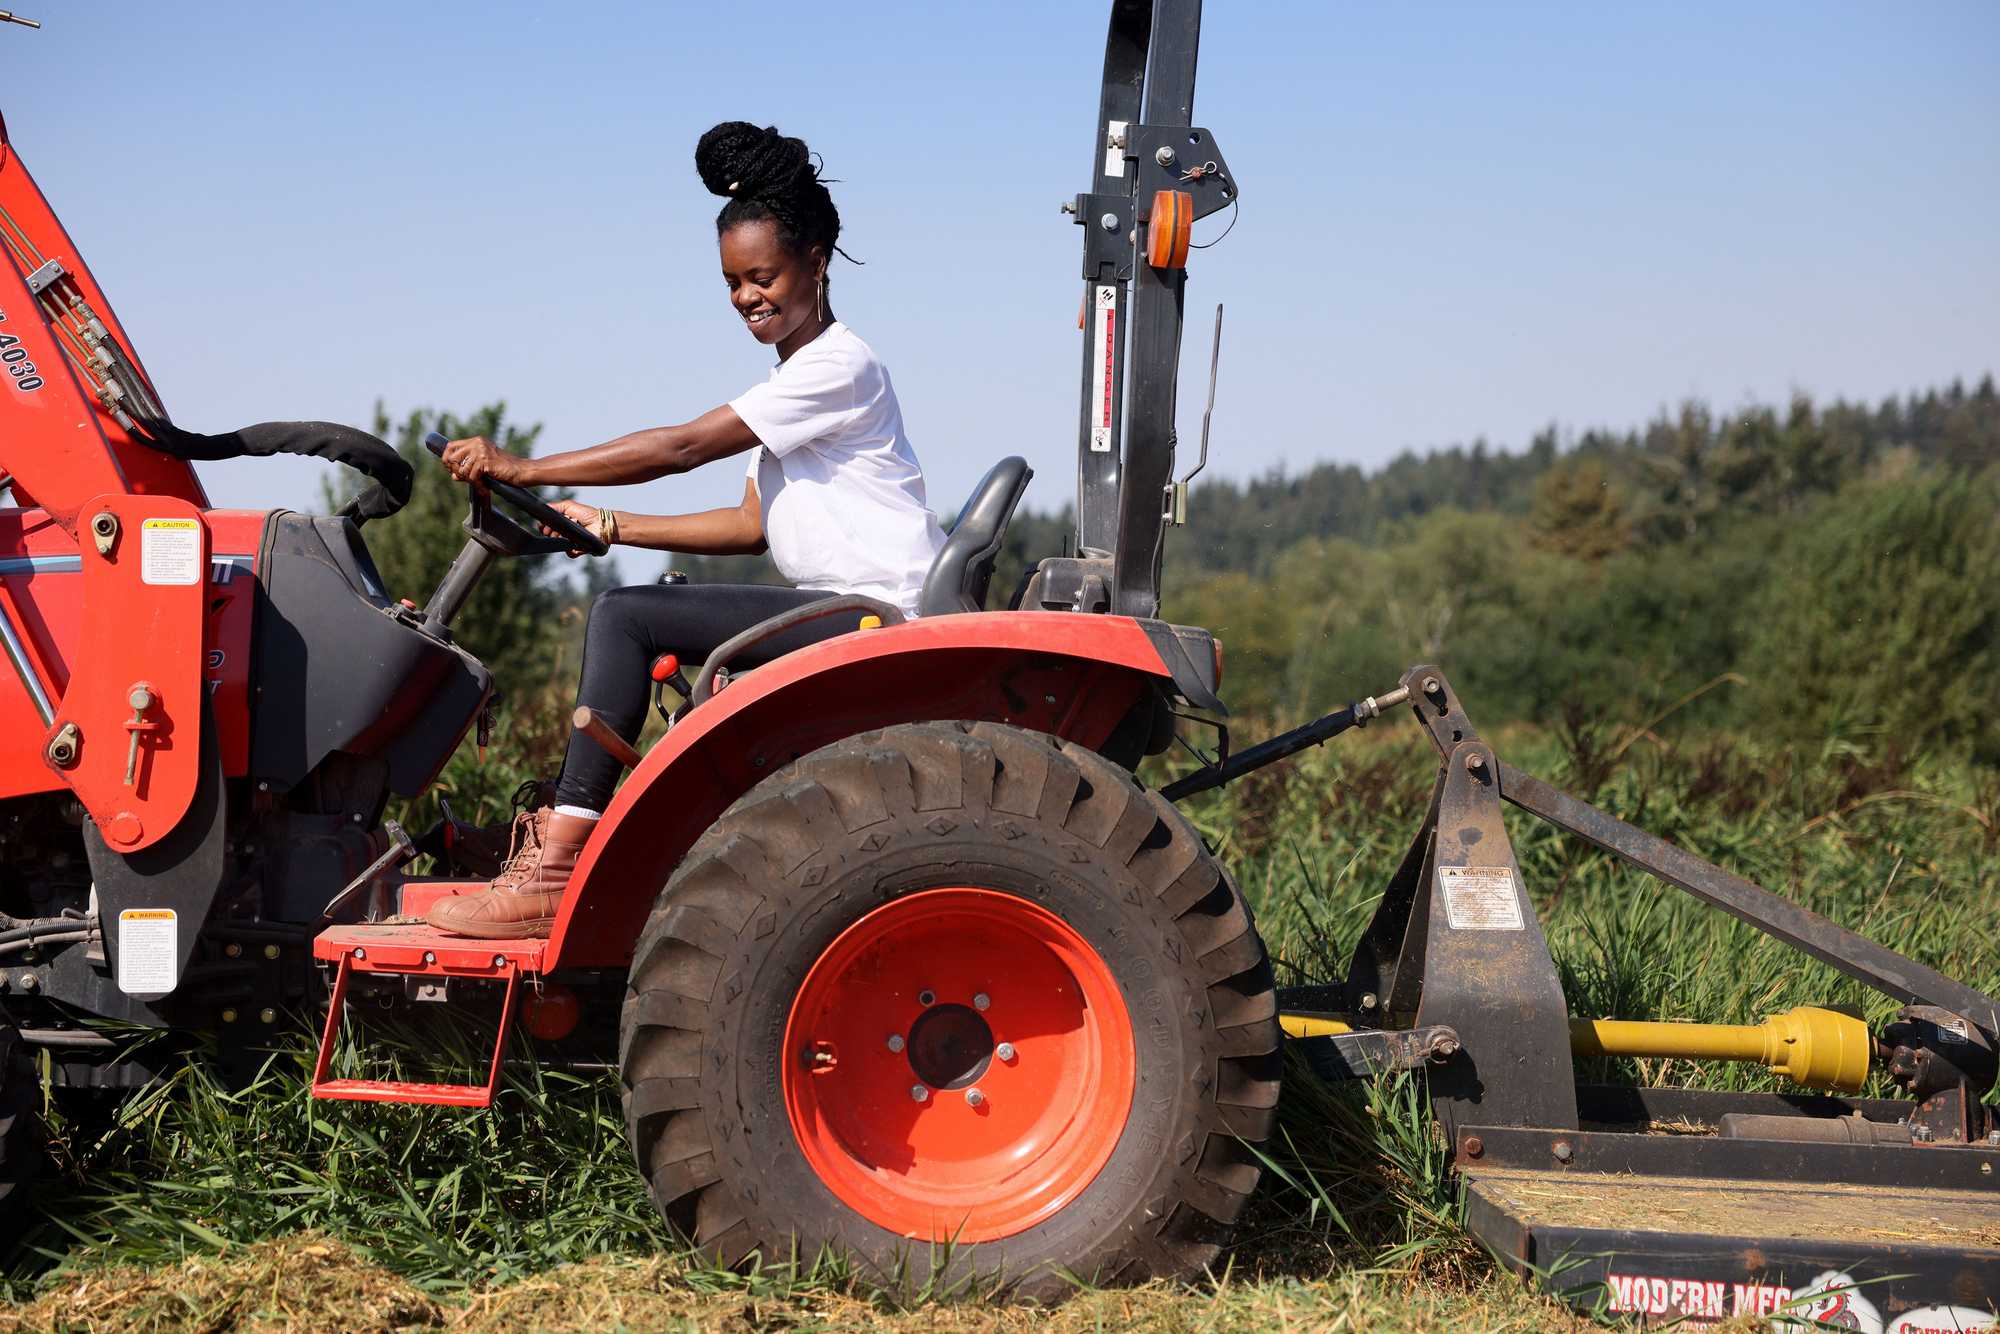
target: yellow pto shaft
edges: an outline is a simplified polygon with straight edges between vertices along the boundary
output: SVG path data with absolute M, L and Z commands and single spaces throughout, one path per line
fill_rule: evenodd
M 1861 1019 L 1822 1007 L 1802 1006 L 1754 1025 L 1722 1025 L 1571 1018 L 1572 1053 L 1577 1056 L 1614 1056 L 1752 1061 L 1803 1086 L 1852 1093 L 1862 1089 L 1875 1045 Z M 1294 1038 L 1338 1035 L 1354 1031 L 1349 1024 L 1321 1016 L 1280 1015 L 1281 1028 Z
M 1735 1060 L 1756 1062 L 1806 1087 L 1857 1093 L 1866 1080 L 1874 1043 L 1862 1019 L 1820 1007 L 1802 1006 L 1753 1026 L 1576 1019 L 1570 1021 L 1572 1052 L 1576 1055 Z

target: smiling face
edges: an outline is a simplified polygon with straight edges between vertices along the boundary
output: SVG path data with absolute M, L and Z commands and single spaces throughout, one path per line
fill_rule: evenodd
M 721 266 L 734 308 L 758 342 L 777 347 L 782 360 L 817 336 L 831 320 L 830 311 L 821 319 L 819 290 L 825 259 L 817 250 L 801 255 L 786 244 L 775 221 L 760 219 L 740 222 L 724 231 L 719 238 Z

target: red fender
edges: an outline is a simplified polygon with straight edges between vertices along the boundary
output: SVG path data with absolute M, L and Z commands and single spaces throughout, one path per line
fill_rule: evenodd
M 847 634 L 791 653 L 739 679 L 692 713 L 651 750 L 619 791 L 584 850 L 552 932 L 541 968 L 624 965 L 659 890 L 692 843 L 745 791 L 789 761 L 845 737 L 880 727 L 927 720 L 989 720 L 1034 729 L 1095 747 L 1102 744 L 1151 682 L 1171 682 L 1171 672 L 1143 626 L 1132 618 L 1057 612 L 997 612 L 942 616 Z

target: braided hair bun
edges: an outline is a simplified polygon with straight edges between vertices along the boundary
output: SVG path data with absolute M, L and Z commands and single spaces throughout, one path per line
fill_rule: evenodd
M 789 191 L 802 173 L 810 171 L 810 155 L 803 140 L 781 135 L 775 127 L 759 128 L 742 120 L 720 123 L 701 136 L 695 151 L 696 166 L 705 186 L 713 193 L 724 196 L 752 198 Z
M 717 217 L 718 236 L 739 223 L 768 220 L 775 223 L 787 247 L 802 255 L 819 246 L 829 256 L 838 251 L 839 214 L 803 140 L 782 135 L 775 127 L 760 128 L 742 120 L 717 124 L 701 136 L 695 151 L 695 166 L 706 188 L 728 200 Z

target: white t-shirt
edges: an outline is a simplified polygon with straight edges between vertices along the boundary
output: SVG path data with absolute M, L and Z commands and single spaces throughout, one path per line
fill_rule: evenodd
M 762 442 L 750 459 L 748 474 L 757 484 L 769 553 L 785 578 L 800 588 L 870 595 L 916 615 L 923 581 L 945 537 L 928 507 L 921 468 L 907 438 L 888 371 L 864 341 L 837 320 L 729 405 Z

